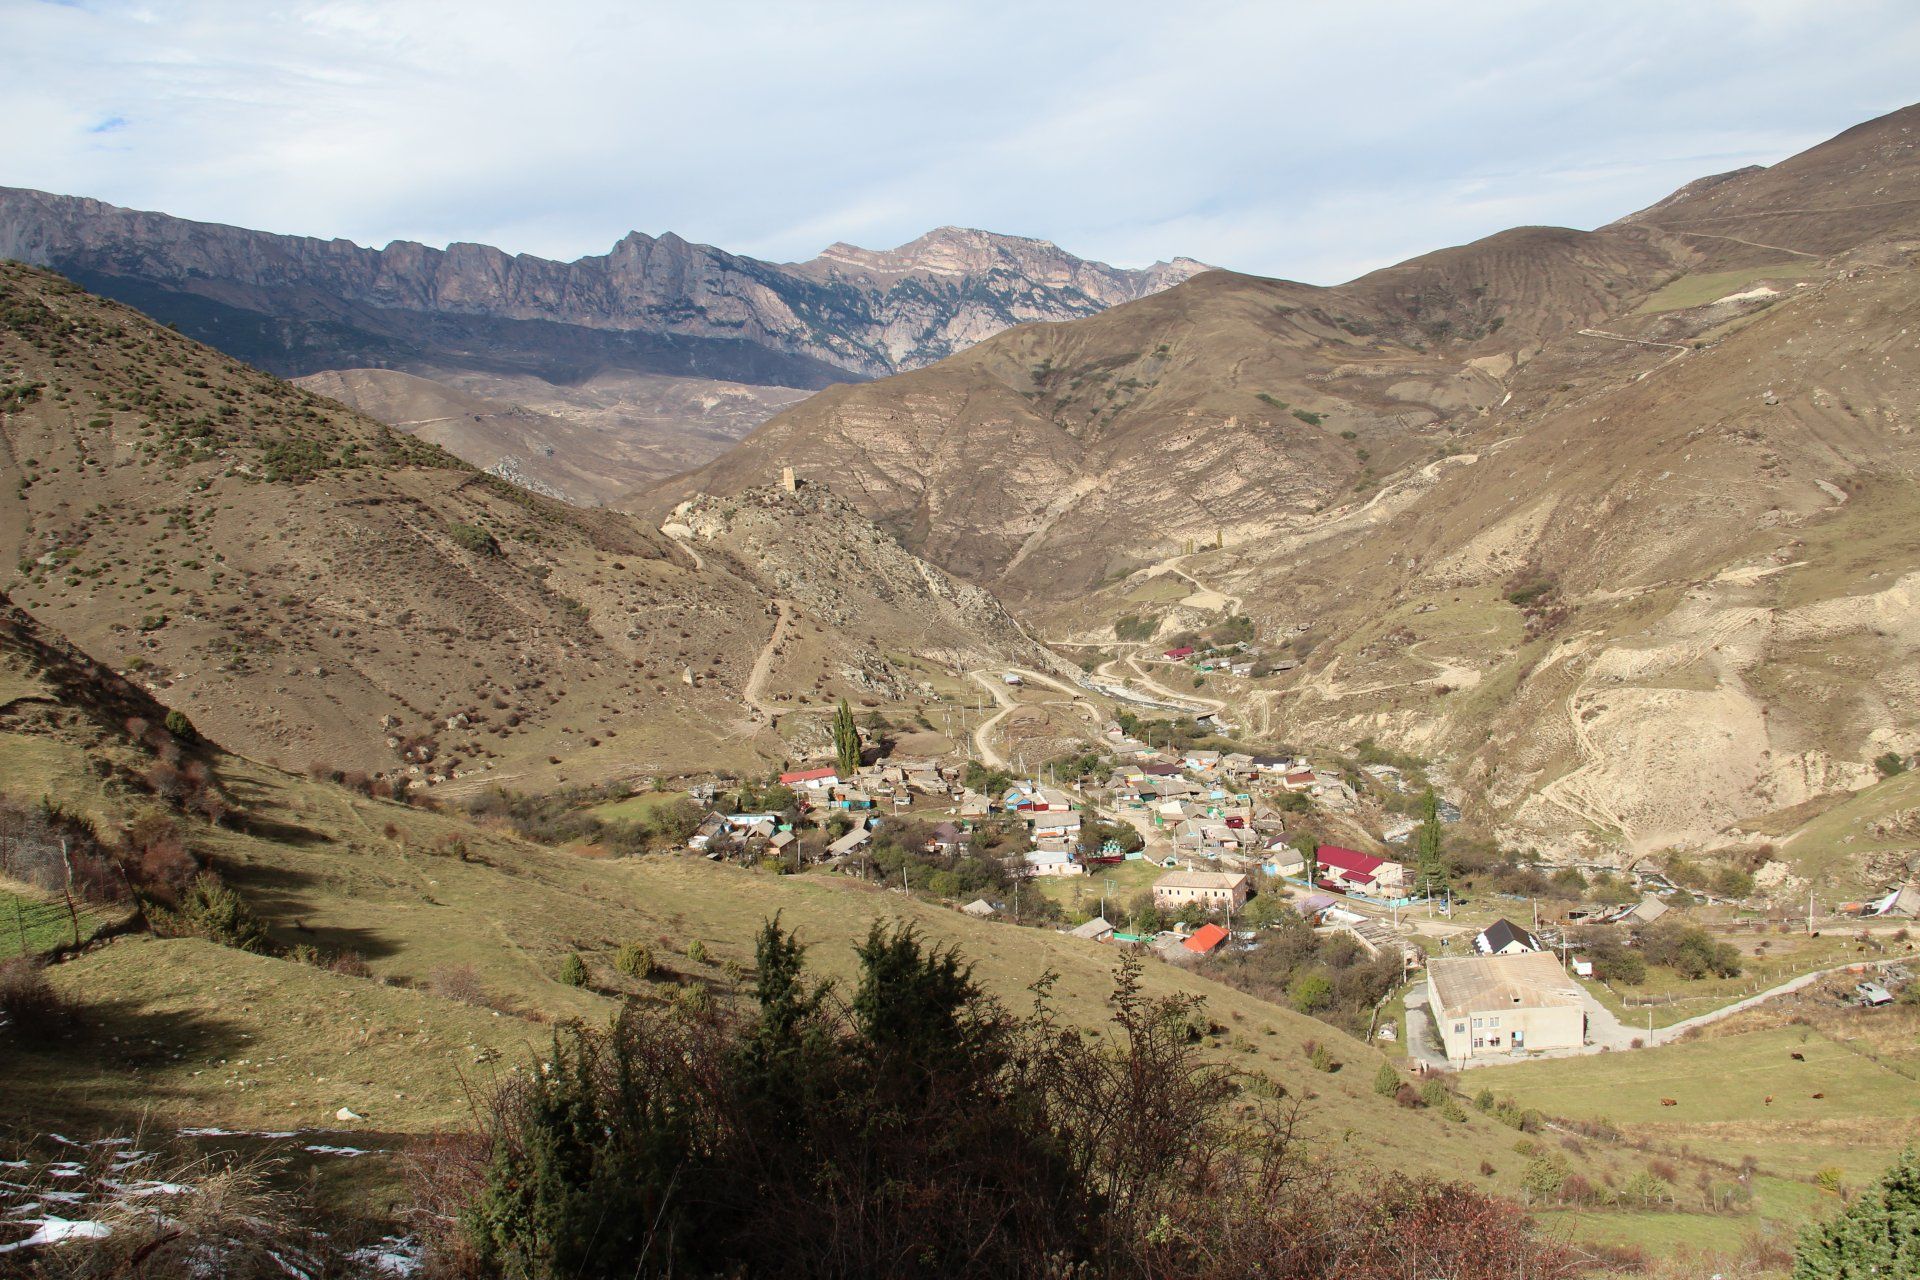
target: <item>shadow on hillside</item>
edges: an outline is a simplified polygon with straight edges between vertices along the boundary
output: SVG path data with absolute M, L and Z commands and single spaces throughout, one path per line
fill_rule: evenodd
M 324 879 L 307 871 L 286 867 L 220 863 L 220 875 L 243 897 L 277 942 L 288 947 L 309 946 L 329 955 L 357 954 L 365 960 L 395 955 L 400 948 L 375 931 L 359 927 L 308 924 L 307 917 L 314 909 Z
M 241 825 L 246 833 L 271 842 L 298 848 L 309 848 L 333 843 L 332 837 L 302 825 L 250 813 Z
M 270 921 L 269 932 L 277 942 L 289 947 L 310 946 L 329 956 L 357 955 L 366 961 L 398 955 L 401 948 L 379 933 L 366 929 L 342 926 L 311 927 L 297 921 Z
M 165 1083 L 168 1078 L 208 1069 L 207 1064 L 245 1056 L 250 1045 L 238 1023 L 205 1011 L 155 1010 L 128 998 L 90 1001 L 82 991 L 77 1016 L 64 1026 L 28 1036 L 0 1035 L 0 1078 L 8 1082 L 0 1091 L 0 1132 L 79 1131 L 124 1135 L 142 1128 L 147 1110 L 187 1112 L 195 1095 Z

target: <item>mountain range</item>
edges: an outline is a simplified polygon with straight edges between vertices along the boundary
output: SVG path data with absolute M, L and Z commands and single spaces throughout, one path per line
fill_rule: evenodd
M 608 481 L 629 486 L 704 460 L 804 391 L 923 366 L 1013 325 L 1086 316 L 1177 283 L 1206 268 L 1184 259 L 1129 271 L 1079 259 L 1048 242 L 945 226 L 889 252 L 837 244 L 807 263 L 773 264 L 666 235 L 628 234 L 607 253 L 561 262 L 463 242 L 440 249 L 402 240 L 377 250 L 338 240 L 268 234 L 24 189 L 0 188 L 0 256 L 55 269 L 100 294 L 126 302 L 237 358 L 285 377 L 363 370 L 399 371 L 493 401 L 479 416 L 531 413 L 598 433 Z M 507 464 L 578 501 L 605 498 L 605 492 L 544 464 L 546 439 L 511 443 L 456 411 L 443 442 L 483 468 Z M 381 378 L 355 372 L 326 386 L 339 394 Z M 376 412 L 391 393 L 371 389 L 362 407 Z
M 978 699 L 958 677 L 992 662 L 1061 663 L 1219 711 L 1257 742 L 1344 749 L 1362 741 L 1440 762 L 1485 802 L 1484 828 L 1503 843 L 1611 861 L 1681 848 L 1734 853 L 1783 842 L 1875 779 L 1875 759 L 1909 750 L 1915 719 L 1912 506 L 1913 270 L 1920 245 L 1920 109 L 1908 107 L 1773 166 L 1711 176 L 1598 230 L 1522 227 L 1326 288 L 1212 270 L 1122 305 L 1110 269 L 1024 258 L 1027 287 L 1095 313 L 1002 331 L 920 369 L 819 390 L 705 464 L 636 490 L 607 439 L 574 419 L 399 370 L 330 370 L 312 383 L 419 433 L 414 439 L 232 367 L 246 406 L 200 388 L 209 359 L 157 328 L 96 373 L 70 344 L 22 352 L 19 376 L 70 389 L 11 416 L 25 510 L 4 528 L 27 577 L 11 591 L 116 666 L 136 660 L 232 741 L 394 766 L 376 704 L 407 694 L 406 720 L 445 725 L 499 697 L 526 723 L 539 702 L 494 687 L 516 663 L 578 702 L 532 741 L 460 738 L 456 759 L 543 777 L 594 772 L 576 757 L 600 723 L 676 723 L 643 755 L 662 766 L 717 750 L 782 756 L 808 747 L 809 720 L 781 714 L 844 693 L 885 701 L 919 685 Z M 812 297 L 872 286 L 895 300 L 999 273 L 1036 243 L 945 232 L 888 255 L 839 246 L 809 265 L 775 268 L 663 240 L 570 266 L 402 246 L 381 253 L 157 220 L 151 234 L 253 284 L 176 279 L 168 298 L 228 297 L 276 307 L 290 278 L 319 281 L 295 315 L 415 316 L 621 338 L 613 319 L 673 257 L 708 264 L 684 277 L 741 282 L 774 273 Z M 163 463 L 235 493 L 201 517 L 225 526 L 198 564 L 182 608 L 155 611 L 156 557 L 181 515 Z M 1257 678 L 1149 670 L 1156 644 L 1234 620 L 1268 657 Z M 868 332 L 862 355 L 817 334 L 768 360 L 913 364 L 933 348 Z M 158 272 L 132 232 L 73 272 Z M 461 469 L 445 451 L 485 436 L 511 486 Z M 137 225 L 150 216 L 19 195 L 18 205 Z M 36 305 L 87 309 L 32 272 L 10 278 Z M 450 542 L 453 527 L 486 529 L 504 556 Z M 405 641 L 430 605 L 440 651 Z M 13 217 L 7 247 L 49 257 Z M 260 683 L 249 698 L 216 691 L 236 676 Z M 415 599 L 411 581 L 469 582 Z M 634 515 L 552 501 L 583 495 Z M 299 477 L 299 502 L 263 479 Z M 789 467 L 800 492 L 768 488 Z

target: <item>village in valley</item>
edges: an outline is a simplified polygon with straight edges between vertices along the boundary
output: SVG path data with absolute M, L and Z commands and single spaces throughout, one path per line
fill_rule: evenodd
M 1467 833 L 1442 769 L 1362 743 L 1348 753 L 1258 752 L 1236 737 L 1224 703 L 1196 707 L 1091 679 L 1083 687 L 1119 697 L 1075 749 L 1022 772 L 995 751 L 993 761 L 887 754 L 882 734 L 863 735 L 844 699 L 834 713 L 834 761 L 800 762 L 759 784 L 720 779 L 691 787 L 689 851 L 778 872 L 845 874 L 988 921 L 1061 931 L 1092 945 L 1140 950 L 1319 1017 L 1374 1042 L 1418 1073 L 1653 1046 L 1786 993 L 1863 1011 L 1916 996 L 1906 932 L 1920 909 L 1920 888 L 1895 883 L 1878 899 L 1790 913 L 1765 909 L 1749 876 L 1693 874 L 1687 886 L 1649 859 L 1626 869 L 1533 862 Z M 1258 651 L 1243 643 L 1202 650 L 1183 644 L 1154 655 L 1161 665 L 1248 675 Z M 1068 685 L 1031 670 L 1000 675 L 1005 690 Z M 1001 696 L 1003 711 L 1033 706 Z

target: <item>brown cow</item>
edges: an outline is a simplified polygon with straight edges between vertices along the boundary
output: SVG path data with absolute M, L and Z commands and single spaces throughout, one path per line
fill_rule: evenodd
M 1793 1061 L 1804 1062 L 1805 1058 L 1803 1053 L 1796 1051 L 1790 1051 L 1790 1056 Z
M 1764 1105 L 1770 1106 L 1773 1100 L 1772 1095 L 1766 1095 L 1764 1099 Z
M 1810 1096 L 1816 1100 L 1822 1100 L 1825 1096 L 1823 1092 L 1816 1092 Z
M 1663 1107 L 1673 1107 L 1678 1105 L 1677 1099 L 1663 1098 L 1660 1100 Z

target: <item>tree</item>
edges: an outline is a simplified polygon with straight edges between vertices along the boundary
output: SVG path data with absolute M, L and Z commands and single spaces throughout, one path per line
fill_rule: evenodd
M 1289 837 L 1289 843 L 1301 853 L 1304 865 L 1304 878 L 1309 885 L 1316 883 L 1319 870 L 1318 850 L 1320 846 L 1317 836 L 1309 832 L 1297 832 Z
M 1438 814 L 1438 798 L 1430 786 L 1425 792 L 1421 802 L 1422 822 L 1419 829 L 1417 844 L 1416 885 L 1419 892 L 1429 898 L 1440 896 L 1447 891 L 1450 881 L 1450 874 L 1444 850 L 1442 826 Z
M 1296 977 L 1291 985 L 1289 994 L 1295 1008 L 1302 1013 L 1311 1013 L 1324 1008 L 1333 1000 L 1334 988 L 1330 979 L 1318 972 L 1307 972 Z
M 843 698 L 839 702 L 833 722 L 833 738 L 836 756 L 837 773 L 844 779 L 851 778 L 857 773 L 861 763 L 861 743 L 859 731 L 847 701 Z
M 1458 1280 L 1574 1280 L 1577 1259 L 1537 1232 L 1518 1207 L 1459 1184 L 1359 1170 L 1351 1190 L 1335 1178 L 1354 1164 L 1301 1157 L 1293 1107 L 1209 1050 L 1200 1001 L 1144 995 L 1138 957 L 1122 960 L 1105 1035 L 1060 1022 L 1048 1007 L 1049 978 L 1036 982 L 1034 1012 L 1012 1016 L 977 987 L 963 958 L 903 930 L 876 929 L 860 948 L 860 988 L 849 1003 L 806 975 L 801 945 L 772 921 L 757 946 L 757 1014 L 708 1001 L 667 1008 L 630 1004 L 608 1025 L 562 1024 L 547 1062 L 502 1083 L 481 1161 L 445 1160 L 428 1172 L 427 1194 L 450 1211 L 427 1220 L 449 1255 L 465 1249 L 474 1275 L 537 1280 L 644 1280 L 648 1277 L 911 1275 L 1286 1276 L 1294 1280 L 1445 1276 Z
M 578 953 L 569 953 L 562 961 L 558 975 L 560 981 L 566 985 L 576 987 L 584 987 L 588 980 L 588 972 L 584 963 Z
M 199 734 L 185 713 L 177 709 L 171 709 L 166 713 L 164 724 L 167 731 L 180 741 L 190 744 L 199 742 Z
M 1909 1146 L 1883 1178 L 1836 1217 L 1804 1229 L 1795 1252 L 1794 1280 L 1853 1280 L 1868 1277 L 1912 1276 L 1920 1273 L 1920 1150 Z
M 1396 1095 L 1402 1082 L 1399 1074 L 1390 1061 L 1383 1061 L 1377 1073 L 1373 1088 L 1376 1094 L 1386 1097 L 1392 1097 Z

